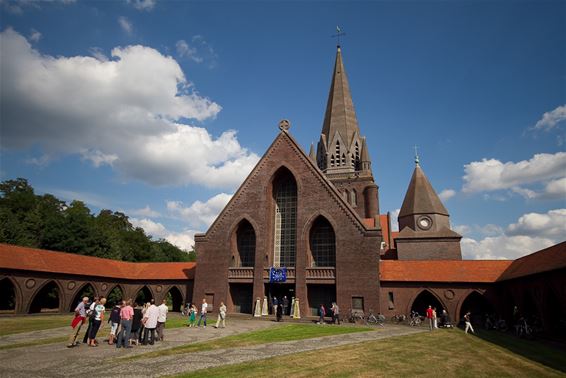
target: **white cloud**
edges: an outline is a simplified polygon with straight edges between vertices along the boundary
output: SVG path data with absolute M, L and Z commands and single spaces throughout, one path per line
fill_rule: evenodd
M 468 259 L 514 259 L 564 241 L 566 237 L 566 209 L 556 209 L 543 213 L 533 213 L 525 214 L 519 218 L 517 222 L 509 225 L 505 229 L 496 225 L 488 225 L 483 228 L 476 226 L 468 226 L 464 225 L 455 227 L 456 231 L 464 235 L 461 244 L 463 256 Z M 476 240 L 467 236 L 476 230 L 489 236 Z
M 484 159 L 479 162 L 472 162 L 464 166 L 465 171 L 463 191 L 468 193 L 486 191 L 504 190 L 508 189 L 529 199 L 538 198 L 558 198 L 565 192 L 564 185 L 564 179 L 566 175 L 566 152 L 560 152 L 553 154 L 543 153 L 534 155 L 530 160 L 503 163 L 495 159 Z M 533 184 L 542 185 L 542 189 L 534 190 L 524 186 Z
M 131 218 L 130 221 L 135 227 L 139 227 L 143 229 L 145 233 L 151 236 L 155 239 L 163 239 L 183 250 L 188 251 L 192 250 L 194 245 L 194 234 L 197 232 L 193 230 L 185 230 L 181 232 L 171 232 L 164 226 L 161 223 L 155 222 L 147 218 L 143 219 Z
M 517 222 L 508 226 L 507 231 L 507 235 L 517 235 L 540 236 L 551 238 L 561 241 L 560 239 L 566 239 L 566 209 L 554 209 L 556 210 L 551 210 L 546 213 L 531 213 L 525 214 L 519 218 Z
M 131 210 L 126 213 L 136 216 L 150 218 L 156 218 L 162 216 L 159 212 L 152 210 L 148 204 L 144 208 Z
M 50 3 L 54 3 L 61 4 L 65 5 L 75 3 L 77 0 L 48 0 L 44 1 L 30 0 L 0 0 L 0 6 L 10 13 L 19 14 L 23 13 L 24 9 L 28 7 L 36 9 L 41 9 L 41 5 L 44 5 Z
M 130 4 L 136 9 L 140 11 L 151 11 L 154 7 L 156 3 L 156 0 L 127 0 L 127 3 Z
M 218 56 L 213 47 L 200 35 L 196 35 L 192 37 L 190 44 L 186 41 L 182 39 L 176 42 L 176 47 L 177 55 L 182 58 L 186 58 L 200 64 L 200 63 L 207 62 L 209 68 L 214 68 L 217 63 Z
M 549 131 L 555 128 L 560 123 L 566 119 L 566 105 L 562 105 L 549 112 L 545 112 L 542 117 L 532 128 L 532 129 L 536 130 L 540 130 Z
M 399 231 L 398 216 L 400 212 L 400 208 L 390 212 L 391 226 L 391 230 L 392 232 L 396 232 Z
M 191 226 L 196 227 L 202 226 L 209 227 L 232 197 L 232 194 L 221 193 L 214 196 L 205 202 L 197 201 L 193 202 L 190 206 L 184 207 L 182 202 L 178 201 L 167 201 L 167 208 L 171 214 L 180 218 L 188 222 Z
M 469 238 L 463 238 L 461 244 L 463 257 L 466 259 L 515 259 L 537 251 L 546 248 L 555 244 L 554 240 L 538 237 L 532 237 L 521 235 L 513 236 L 502 235 L 498 236 L 485 238 L 479 241 Z
M 47 189 L 42 192 L 49 193 L 70 203 L 75 200 L 81 201 L 88 205 L 94 206 L 101 209 L 106 209 L 110 208 L 109 203 L 107 199 L 97 194 L 88 192 L 77 191 L 61 189 Z
M 128 34 L 132 34 L 133 30 L 133 25 L 126 17 L 122 16 L 121 15 L 118 19 L 118 23 L 122 29 L 124 31 Z
M 439 193 L 439 198 L 443 201 L 445 201 L 455 196 L 456 195 L 456 191 L 452 189 L 446 189 Z
M 181 57 L 187 58 L 197 63 L 201 63 L 203 62 L 203 58 L 198 55 L 196 48 L 192 47 L 191 48 L 185 40 L 180 40 L 176 42 L 176 48 L 177 54 Z
M 89 51 L 93 57 L 102 62 L 105 62 L 109 60 L 107 56 L 105 55 L 103 50 L 101 48 L 97 47 L 93 47 L 89 48 Z
M 233 130 L 226 131 L 216 138 L 209 134 L 206 129 L 177 122 L 181 119 L 205 120 L 214 118 L 221 109 L 219 105 L 196 92 L 184 75 L 178 63 L 171 57 L 165 56 L 151 48 L 138 45 L 112 49 L 109 61 L 88 56 L 56 57 L 40 54 L 19 34 L 10 28 L 0 34 L 2 40 L 0 58 L 3 74 L 0 97 L 4 109 L 0 114 L 2 129 L 1 146 L 8 149 L 24 149 L 40 145 L 43 154 L 56 155 L 78 155 L 98 166 L 106 164 L 124 177 L 139 180 L 156 185 L 179 185 L 194 184 L 216 187 L 232 188 L 241 183 L 260 158 L 240 145 Z
M 34 29 L 31 29 L 30 36 L 29 35 L 29 40 L 33 42 L 37 42 L 42 38 L 42 34 L 38 31 Z

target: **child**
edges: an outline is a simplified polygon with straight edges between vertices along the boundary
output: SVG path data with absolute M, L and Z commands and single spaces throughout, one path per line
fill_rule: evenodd
M 193 305 L 191 305 L 189 312 L 189 327 L 194 327 L 196 323 L 196 314 L 197 310 L 196 308 L 193 303 Z

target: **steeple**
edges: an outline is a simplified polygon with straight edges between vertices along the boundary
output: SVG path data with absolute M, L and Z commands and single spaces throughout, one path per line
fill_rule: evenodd
M 321 135 L 317 149 L 317 162 L 321 170 L 328 174 L 347 174 L 362 173 L 371 177 L 369 156 L 361 135 L 344 65 L 340 46 L 337 46 L 336 56 L 323 124 Z M 362 155 L 367 158 L 367 164 L 362 164 Z
M 415 161 L 416 165 L 408 188 L 399 214 L 399 218 L 411 215 L 420 214 L 438 214 L 448 216 L 448 212 L 442 203 L 420 166 L 418 159 L 418 155 L 416 155 Z

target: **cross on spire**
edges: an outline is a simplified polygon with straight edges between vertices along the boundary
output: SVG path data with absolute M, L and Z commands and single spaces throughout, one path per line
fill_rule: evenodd
M 344 36 L 347 34 L 343 32 L 339 26 L 336 26 L 336 34 L 332 35 L 333 38 L 337 38 L 337 46 L 339 49 L 340 45 L 340 37 Z
M 420 162 L 419 156 L 418 153 L 418 149 L 417 145 L 414 146 L 415 154 L 415 164 L 418 166 Z

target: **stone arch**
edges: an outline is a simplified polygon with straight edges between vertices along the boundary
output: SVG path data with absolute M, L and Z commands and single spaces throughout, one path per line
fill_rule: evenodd
M 232 241 L 233 239 L 232 248 L 233 266 L 238 267 L 254 267 L 255 263 L 255 258 L 257 246 L 257 237 L 256 230 L 252 224 L 246 218 L 242 218 L 233 229 L 232 233 Z
M 113 286 L 108 292 L 106 296 L 107 302 L 106 307 L 109 308 L 115 306 L 118 301 L 126 299 L 125 296 L 125 292 L 121 285 L 117 284 L 117 285 Z
M 297 248 L 297 216 L 299 192 L 296 178 L 290 170 L 282 165 L 274 174 L 271 180 L 271 188 L 274 207 L 273 208 L 272 215 L 274 231 L 273 256 L 273 266 L 281 266 L 294 267 L 296 262 Z
M 312 221 L 309 233 L 308 244 L 308 250 L 310 254 L 309 259 L 312 267 L 336 267 L 336 238 L 334 228 L 327 218 L 321 215 L 320 215 Z
M 88 283 L 83 284 L 75 293 L 75 294 L 69 304 L 69 312 L 73 312 L 78 304 L 82 301 L 83 296 L 88 296 L 91 301 L 97 294 L 95 287 L 90 283 L 86 282 Z
M 448 310 L 447 306 L 443 303 L 441 299 L 431 290 L 427 289 L 423 289 L 417 294 L 414 297 L 410 302 L 410 305 L 408 313 L 415 311 L 424 316 L 429 305 L 436 308 L 437 316 L 441 316 L 440 315 L 444 309 Z
M 299 195 L 302 191 L 302 181 L 300 180 L 301 174 L 294 167 L 287 163 L 287 162 L 283 161 L 278 163 L 280 164 L 269 171 L 270 180 L 266 188 L 271 189 L 271 195 L 274 196 L 273 189 L 273 184 L 281 174 L 286 171 L 292 176 L 295 181 L 297 188 L 297 194 Z
M 19 296 L 18 289 L 16 283 L 8 277 L 0 279 L 0 291 L 2 294 L 0 301 L 0 313 L 9 313 L 16 312 L 19 304 Z
M 48 280 L 36 290 L 35 294 L 33 295 L 27 313 L 54 312 L 59 312 L 64 298 L 62 297 L 63 291 L 59 284 L 54 280 Z
M 170 311 L 176 312 L 180 312 L 182 308 L 184 301 L 183 296 L 181 291 L 178 287 L 173 285 L 170 288 L 165 295 L 164 299 L 165 298 Z
M 148 302 L 152 299 L 154 299 L 154 295 L 149 287 L 144 285 L 144 286 L 139 289 L 136 293 L 134 300 L 137 303 L 143 305 L 143 304 Z
M 476 290 L 473 290 L 462 300 L 459 306 L 458 319 L 462 319 L 468 311 L 471 313 L 471 322 L 478 325 L 483 324 L 486 314 L 490 314 L 491 315 L 494 311 L 494 307 L 484 295 L 480 292 Z

